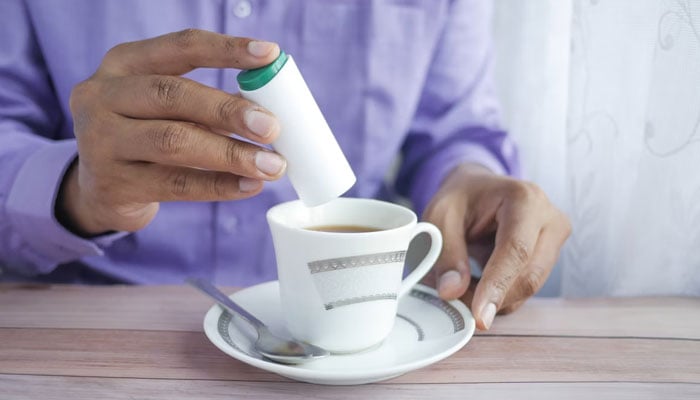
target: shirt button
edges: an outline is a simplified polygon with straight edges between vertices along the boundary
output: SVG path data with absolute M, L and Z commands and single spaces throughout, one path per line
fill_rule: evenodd
M 234 216 L 228 216 L 223 222 L 222 226 L 225 232 L 232 233 L 236 231 L 238 223 L 238 219 Z
M 234 6 L 233 11 L 234 15 L 239 18 L 244 18 L 248 17 L 251 13 L 252 12 L 252 8 L 251 3 L 247 0 L 243 0 L 239 2 Z

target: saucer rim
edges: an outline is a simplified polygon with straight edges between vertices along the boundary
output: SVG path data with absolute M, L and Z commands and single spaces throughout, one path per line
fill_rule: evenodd
M 212 344 L 227 355 L 247 364 L 291 379 L 322 384 L 349 384 L 366 383 L 389 379 L 399 376 L 411 371 L 433 364 L 446 358 L 463 348 L 474 335 L 476 323 L 468 307 L 459 300 L 446 301 L 460 312 L 465 324 L 463 329 L 445 337 L 458 335 L 462 336 L 460 340 L 431 356 L 405 363 L 384 367 L 342 370 L 322 370 L 308 369 L 298 366 L 281 364 L 266 360 L 253 357 L 240 350 L 233 347 L 224 340 L 216 328 L 218 319 L 224 311 L 218 304 L 214 304 L 206 313 L 203 322 L 204 333 Z M 230 298 L 245 291 L 261 290 L 267 286 L 279 286 L 277 279 L 246 288 L 228 295 Z M 437 290 L 418 283 L 412 288 L 437 296 Z

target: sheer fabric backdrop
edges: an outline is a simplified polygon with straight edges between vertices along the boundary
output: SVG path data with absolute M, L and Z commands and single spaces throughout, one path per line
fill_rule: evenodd
M 543 290 L 543 294 L 573 296 L 668 294 L 700 295 L 700 0 L 497 0 L 495 5 L 496 71 L 506 124 L 519 143 L 526 177 L 540 184 L 571 219 L 575 230 L 563 251 L 558 267 Z

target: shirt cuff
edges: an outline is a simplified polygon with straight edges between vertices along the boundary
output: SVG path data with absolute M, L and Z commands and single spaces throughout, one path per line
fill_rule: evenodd
M 443 149 L 429 158 L 421 167 L 417 174 L 412 186 L 410 194 L 413 207 L 416 213 L 421 216 L 431 199 L 437 192 L 445 179 L 450 172 L 461 164 L 468 163 L 472 163 L 479 164 L 487 168 L 496 174 L 502 175 L 506 175 L 507 171 L 499 159 L 481 145 L 468 143 L 457 143 Z
M 75 140 L 62 140 L 44 146 L 29 157 L 19 171 L 10 190 L 6 204 L 8 218 L 14 230 L 20 234 L 30 254 L 26 254 L 37 268 L 34 272 L 38 274 L 49 273 L 59 264 L 75 260 L 87 256 L 100 256 L 104 254 L 103 250 L 116 240 L 128 234 L 128 232 L 121 232 L 100 236 L 90 240 L 82 238 L 69 231 L 58 222 L 54 212 L 56 198 L 65 173 L 77 155 L 77 145 Z

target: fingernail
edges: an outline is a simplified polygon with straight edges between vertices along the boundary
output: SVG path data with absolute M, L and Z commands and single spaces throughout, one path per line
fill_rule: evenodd
M 258 189 L 260 185 L 260 181 L 258 180 L 253 179 L 245 177 L 241 177 L 239 180 L 239 190 L 242 192 L 252 192 Z
M 245 124 L 252 132 L 261 137 L 269 137 L 278 127 L 277 119 L 263 112 L 256 110 L 249 110 L 245 112 L 244 120 Z
M 496 305 L 493 303 L 488 303 L 482 310 L 481 316 L 482 324 L 486 327 L 487 331 L 491 326 L 495 317 L 497 309 Z
M 252 55 L 256 57 L 264 57 L 268 55 L 277 45 L 274 43 L 263 41 L 250 41 L 247 46 L 248 52 Z
M 281 173 L 286 166 L 286 161 L 281 157 L 275 153 L 266 151 L 261 151 L 257 153 L 255 161 L 257 169 L 268 175 L 275 176 Z
M 451 290 L 459 286 L 461 281 L 461 275 L 458 271 L 452 270 L 448 270 L 440 276 L 438 287 L 439 291 L 442 292 L 447 290 Z

